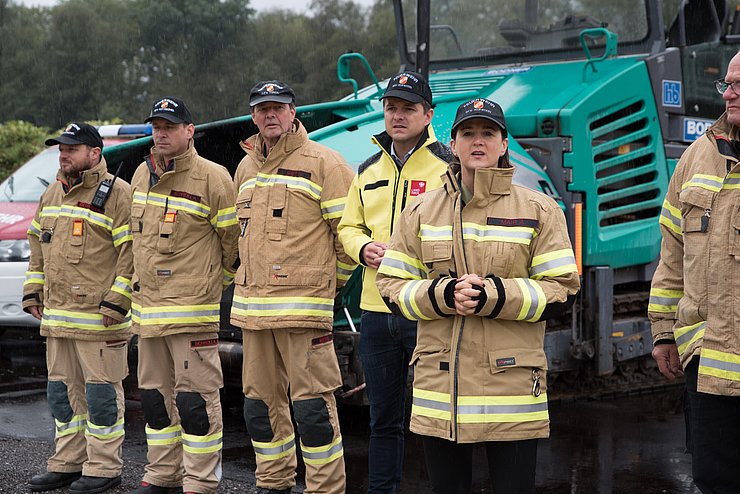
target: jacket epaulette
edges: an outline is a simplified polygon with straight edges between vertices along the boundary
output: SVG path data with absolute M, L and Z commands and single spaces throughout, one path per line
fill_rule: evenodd
M 365 171 L 368 167 L 376 162 L 378 162 L 382 154 L 382 151 L 380 151 L 370 157 L 361 164 L 358 168 L 357 174 L 360 175 Z
M 446 145 L 438 141 L 435 141 L 428 146 L 429 151 L 433 154 L 438 158 L 447 163 L 452 163 L 454 159 L 454 156 L 449 146 Z

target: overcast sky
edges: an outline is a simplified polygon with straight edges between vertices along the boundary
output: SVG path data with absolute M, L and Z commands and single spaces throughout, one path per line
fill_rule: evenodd
M 310 4 L 310 0 L 250 0 L 251 7 L 259 11 L 275 9 L 275 8 L 288 9 L 304 12 L 307 11 Z M 59 0 L 14 0 L 16 3 L 28 6 L 51 6 L 59 3 Z M 354 0 L 355 2 L 365 6 L 371 5 L 374 0 Z

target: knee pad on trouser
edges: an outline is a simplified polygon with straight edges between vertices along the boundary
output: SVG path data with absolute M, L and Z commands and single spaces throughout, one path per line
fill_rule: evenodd
M 47 385 L 47 400 L 53 417 L 57 420 L 65 423 L 71 421 L 74 415 L 73 410 L 69 401 L 67 385 L 61 381 L 49 381 Z
M 192 392 L 179 392 L 176 397 L 176 403 L 180 416 L 182 428 L 185 433 L 198 436 L 202 436 L 207 435 L 210 427 L 209 419 L 206 408 L 206 403 L 202 396 L 198 393 Z
M 118 416 L 118 411 L 116 390 L 112 384 L 104 383 L 86 383 L 86 397 L 88 404 L 88 408 L 89 418 L 92 423 L 99 426 L 111 426 L 116 423 Z
M 269 409 L 267 405 L 264 401 L 245 397 L 244 402 L 243 412 L 246 425 L 249 435 L 254 441 L 263 442 L 269 442 L 273 441 L 274 435 L 269 418 Z
M 165 404 L 163 395 L 157 389 L 142 389 L 140 393 L 145 420 L 149 427 L 159 430 L 169 427 L 171 423 Z
M 302 444 L 308 447 L 322 446 L 331 443 L 334 437 L 334 431 L 329 418 L 329 413 L 324 398 L 313 398 L 313 399 L 293 401 L 293 404 L 298 431 Z

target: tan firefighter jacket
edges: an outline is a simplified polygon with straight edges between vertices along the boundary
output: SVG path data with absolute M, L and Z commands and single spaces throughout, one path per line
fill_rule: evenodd
M 187 151 L 166 164 L 153 147 L 150 156 L 138 167 L 132 180 L 133 199 L 131 214 L 135 269 L 132 314 L 134 331 L 144 337 L 155 337 L 179 333 L 212 332 L 219 329 L 220 303 L 223 286 L 230 284 L 233 280 L 237 255 L 236 245 L 238 229 L 234 207 L 234 196 L 230 175 L 224 167 L 198 156 L 191 140 Z M 159 177 L 155 171 L 155 166 L 167 170 Z
M 362 262 L 360 254 L 364 246 L 373 241 L 387 243 L 397 220 L 407 203 L 420 194 L 438 188 L 441 184 L 441 178 L 453 156 L 448 148 L 437 141 L 430 125 L 421 138 L 420 142 L 399 170 L 391 154 L 392 138 L 385 132 L 373 137 L 373 142 L 382 149 L 360 166 L 349 190 L 346 207 L 339 226 L 339 237 L 347 253 L 358 263 Z M 376 269 L 364 266 L 362 295 L 360 305 L 362 309 L 377 312 L 390 312 L 376 288 Z
M 307 328 L 332 329 L 334 300 L 337 289 L 345 283 L 356 265 L 344 252 L 337 237 L 337 226 L 344 210 L 346 196 L 353 174 L 339 154 L 308 139 L 306 129 L 296 119 L 293 130 L 282 135 L 266 157 L 263 152 L 264 143 L 260 133 L 241 143 L 246 155 L 239 164 L 234 181 L 238 194 L 236 206 L 241 232 L 239 243 L 240 266 L 236 276 L 231 316 L 231 324 L 251 330 L 281 328 Z
M 132 264 L 131 235 L 128 222 L 130 211 L 130 185 L 121 179 L 116 180 L 103 210 L 91 204 L 100 182 L 114 177 L 107 170 L 106 160 L 102 158 L 98 164 L 83 172 L 79 181 L 68 186 L 60 170 L 57 175 L 57 181 L 49 186 L 42 196 L 35 216 L 27 233 L 31 249 L 31 255 L 24 285 L 23 308 L 28 312 L 31 306 L 43 307 L 41 334 L 45 336 L 104 341 L 125 339 L 130 332 L 130 319 Z M 103 314 L 119 322 L 107 327 L 103 325 Z
M 731 127 L 724 114 L 710 129 L 684 152 L 670 181 L 660 219 L 660 226 L 663 237 L 660 262 L 653 278 L 648 309 L 654 341 L 675 340 L 684 368 L 692 357 L 700 356 L 697 391 L 714 394 L 740 396 L 740 167 L 737 153 L 729 135 L 737 136 L 738 129 Z
M 543 194 L 512 184 L 513 167 L 476 170 L 473 198 L 463 207 L 457 178 L 450 170 L 443 176 L 443 187 L 423 195 L 403 212 L 378 272 L 378 287 L 392 310 L 419 322 L 416 348 L 411 360 L 414 372 L 411 430 L 420 434 L 448 439 L 461 443 L 548 437 L 549 431 L 546 373 L 547 363 L 544 348 L 545 320 L 564 313 L 579 288 L 579 279 L 563 213 L 555 202 Z M 465 317 L 455 315 L 452 293 L 455 279 L 465 273 L 473 273 L 486 278 L 476 315 Z

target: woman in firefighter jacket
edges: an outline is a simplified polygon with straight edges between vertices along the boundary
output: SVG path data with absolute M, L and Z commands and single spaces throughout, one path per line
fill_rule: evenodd
M 506 123 L 500 106 L 486 99 L 475 99 L 460 106 L 453 125 L 451 147 L 457 159 L 443 177 L 443 187 L 421 196 L 404 211 L 378 272 L 378 288 L 392 311 L 419 322 L 417 345 L 411 362 L 414 372 L 411 431 L 423 435 L 427 466 L 435 493 L 469 493 L 472 481 L 472 443 L 485 443 L 492 485 L 497 494 L 534 492 L 537 439 L 549 437 L 549 423 L 547 407 L 546 358 L 543 347 L 546 319 L 563 314 L 579 288 L 579 277 L 563 214 L 552 198 L 511 183 L 515 169 L 509 163 Z

